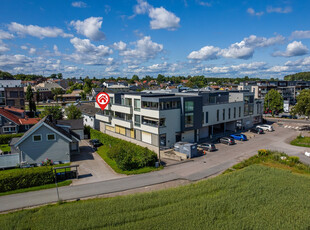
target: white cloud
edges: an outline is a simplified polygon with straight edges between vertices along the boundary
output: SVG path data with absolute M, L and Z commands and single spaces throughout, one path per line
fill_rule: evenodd
M 53 47 L 54 53 L 56 56 L 60 56 L 61 54 L 58 49 L 57 45 L 54 45 Z
M 202 6 L 204 6 L 211 7 L 212 5 L 210 2 L 198 1 L 198 4 Z
M 180 18 L 171 12 L 168 11 L 162 7 L 158 8 L 152 8 L 150 11 L 149 16 L 152 20 L 150 22 L 151 29 L 163 29 L 174 30 L 179 27 Z
M 6 52 L 10 50 L 7 45 L 0 40 L 0 54 Z
M 64 71 L 67 72 L 71 73 L 76 71 L 77 69 L 78 71 L 78 67 L 76 66 L 65 66 Z
M 244 63 L 237 65 L 225 66 L 217 67 L 219 66 L 211 67 L 207 67 L 203 69 L 204 72 L 209 73 L 219 74 L 234 73 L 247 73 L 255 71 L 260 71 L 264 69 L 265 69 L 267 64 L 264 62 L 254 62 L 250 63 Z
M 36 49 L 34 48 L 30 48 L 29 50 L 29 54 L 35 54 L 36 53 Z
M 124 62 L 129 63 L 138 63 L 142 61 L 147 61 L 156 57 L 159 53 L 163 51 L 163 45 L 161 44 L 156 43 L 152 41 L 150 36 L 146 36 L 136 42 L 135 43 L 135 48 L 133 49 L 127 49 L 118 53 L 124 57 Z
M 274 66 L 266 70 L 266 72 L 271 72 L 278 73 L 285 72 L 289 70 L 289 67 L 287 66 Z
M 89 39 L 80 39 L 75 37 L 75 38 L 70 39 L 71 45 L 72 43 L 74 47 L 78 53 L 89 54 L 91 54 L 99 56 L 106 56 L 112 53 L 112 50 L 108 47 L 103 45 L 95 46 L 95 45 L 91 43 Z
M 135 14 L 145 14 L 149 12 L 149 11 L 152 7 L 148 2 L 141 0 L 137 0 L 138 4 L 134 6 L 134 10 Z
M 102 17 L 91 17 L 89 18 L 88 18 L 83 21 L 78 20 L 76 21 L 71 21 L 70 24 L 72 26 L 76 29 L 77 33 L 81 34 L 92 40 L 97 41 L 105 39 L 105 35 L 104 34 L 100 29 L 102 25 Z
M 5 39 L 13 39 L 14 37 L 14 35 L 2 30 L 0 30 L 0 40 Z
M 284 14 L 292 12 L 292 8 L 288 6 L 283 8 L 284 7 L 276 7 L 268 6 L 266 10 L 268 14 L 269 13 L 282 13 Z
M 292 33 L 290 37 L 292 39 L 305 39 L 310 38 L 310 31 L 296 31 L 292 32 Z
M 155 8 L 147 2 L 142 0 L 137 0 L 138 4 L 134 7 L 134 10 L 135 14 L 149 14 L 147 15 L 151 18 L 150 25 L 151 29 L 159 29 L 176 30 L 180 25 L 179 26 L 180 20 L 179 16 L 178 18 L 173 12 L 168 11 L 164 8 L 163 7 Z
M 27 50 L 29 48 L 27 46 L 23 45 L 20 47 L 22 50 Z
M 187 57 L 188 59 L 201 60 L 210 60 L 218 58 L 218 53 L 219 55 L 220 48 L 212 46 L 206 46 L 200 49 L 201 50 L 191 52 Z
M 297 56 L 301 56 L 307 54 L 309 51 L 309 49 L 301 42 L 294 41 L 288 44 L 285 52 L 278 51 L 273 53 L 273 56 L 281 56 L 288 57 Z
M 244 38 L 241 42 L 232 44 L 229 48 L 221 50 L 220 54 L 224 57 L 227 58 L 250 59 L 253 56 L 255 48 L 260 47 L 266 47 L 285 42 L 285 38 L 283 36 L 279 35 L 275 37 L 268 38 L 262 37 L 258 37 L 254 35 Z
M 115 42 L 113 45 L 114 49 L 121 51 L 123 51 L 127 48 L 127 44 L 121 41 L 119 42 Z
M 86 8 L 87 6 L 88 5 L 84 2 L 80 1 L 75 1 L 77 2 L 72 2 L 72 6 L 78 8 Z
M 24 25 L 14 22 L 12 22 L 8 27 L 11 32 L 14 32 L 21 36 L 28 35 L 40 38 L 41 39 L 45 38 L 46 37 L 58 37 L 60 36 L 65 38 L 69 37 L 73 37 L 73 35 L 65 33 L 64 32 L 63 30 L 56 27 L 42 27 L 34 25 Z
M 248 13 L 253 16 L 261 16 L 265 13 L 263 11 L 259 12 L 257 12 L 252 8 L 248 8 L 247 10 L 247 14 Z

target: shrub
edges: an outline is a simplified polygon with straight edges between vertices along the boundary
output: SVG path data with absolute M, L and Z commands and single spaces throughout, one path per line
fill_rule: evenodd
M 54 175 L 51 167 L 33 167 L 35 168 L 17 169 L 7 170 L 0 172 L 0 192 L 5 192 L 14 190 L 19 189 L 48 184 L 54 183 Z
M 12 138 L 19 137 L 23 136 L 23 133 L 19 133 L 17 134 L 4 134 L 0 135 L 0 144 L 9 144 L 9 142 L 10 142 Z
M 132 143 L 113 137 L 96 130 L 92 129 L 90 131 L 92 139 L 97 139 L 108 149 L 107 156 L 115 161 L 118 167 L 123 170 L 128 170 L 128 171 L 145 167 L 149 166 L 153 167 L 157 161 L 157 157 L 156 153 L 148 149 Z
M 258 150 L 258 155 L 261 156 L 266 156 L 270 155 L 270 151 L 265 149 L 262 149 Z
M 288 161 L 292 162 L 292 163 L 296 164 L 300 163 L 299 158 L 299 157 L 294 156 L 290 156 L 289 158 L 288 156 Z

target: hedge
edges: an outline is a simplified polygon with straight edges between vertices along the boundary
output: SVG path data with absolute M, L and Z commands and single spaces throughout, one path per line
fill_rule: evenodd
M 19 137 L 23 136 L 24 133 L 18 133 L 16 134 L 1 134 L 0 137 L 0 144 L 9 144 L 9 142 L 10 142 L 12 138 Z
M 52 167 L 36 167 L 32 168 L 16 169 L 0 171 L 0 192 L 4 192 L 25 188 L 37 186 L 54 183 L 54 175 L 52 169 Z
M 113 137 L 96 130 L 92 129 L 90 131 L 91 135 L 91 139 L 98 139 L 108 150 L 107 154 L 109 158 L 113 159 L 116 163 L 119 168 L 123 170 L 128 170 L 128 171 L 137 169 L 145 167 L 154 167 L 157 160 L 158 160 L 157 155 L 154 151 L 152 151 L 147 148 Z

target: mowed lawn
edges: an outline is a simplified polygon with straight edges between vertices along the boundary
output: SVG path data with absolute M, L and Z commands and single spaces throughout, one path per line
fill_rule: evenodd
M 16 212 L 9 214 L 0 215 L 1 229 L 127 229 L 261 229 L 307 229 L 310 225 L 310 175 L 295 174 L 287 170 L 272 168 L 260 165 L 251 165 L 251 166 L 204 181 L 181 187 L 149 193 L 102 199 L 97 199 L 47 206 L 40 208 Z

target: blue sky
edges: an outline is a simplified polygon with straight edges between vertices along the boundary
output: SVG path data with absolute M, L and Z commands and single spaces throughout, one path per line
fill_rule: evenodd
M 203 75 L 211 77 L 241 77 L 245 76 L 266 78 L 277 77 L 281 78 L 288 74 L 303 71 L 310 71 L 310 32 L 309 17 L 310 1 L 305 0 L 293 1 L 262 1 L 181 0 L 133 1 L 126 0 L 76 1 L 63 0 L 45 1 L 36 0 L 28 1 L 1 0 L 0 13 L 0 69 L 13 73 L 46 74 L 62 72 L 65 77 L 93 76 L 98 77 L 131 77 L 134 73 L 141 77 L 147 75 L 155 76 L 159 74 L 170 75 Z

